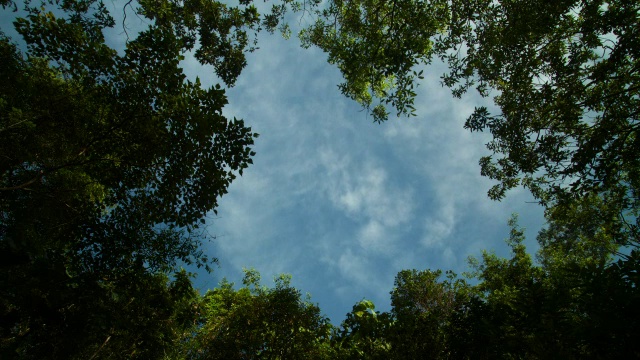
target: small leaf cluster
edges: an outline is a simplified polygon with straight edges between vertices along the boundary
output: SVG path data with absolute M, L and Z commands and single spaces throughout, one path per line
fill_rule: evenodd
M 390 2 L 361 0 L 331 1 L 326 8 L 317 9 L 314 14 L 317 20 L 310 26 L 302 30 L 299 35 L 304 47 L 317 46 L 328 54 L 328 61 L 339 68 L 346 81 L 338 86 L 344 95 L 358 102 L 372 114 L 375 122 L 379 123 L 387 120 L 389 115 L 387 106 L 394 108 L 398 115 L 415 115 L 414 101 L 416 94 L 414 87 L 423 74 L 414 70 L 416 66 L 429 63 L 432 51 L 432 37 L 443 29 L 441 19 L 447 16 L 444 3 L 427 6 L 426 2 L 410 0 L 398 0 Z

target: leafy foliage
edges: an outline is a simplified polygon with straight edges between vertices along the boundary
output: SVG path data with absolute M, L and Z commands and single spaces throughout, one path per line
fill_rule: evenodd
M 370 359 L 513 358 L 634 358 L 640 356 L 637 342 L 639 325 L 638 165 L 638 2 L 494 1 L 335 0 L 328 3 L 283 1 L 262 17 L 250 0 L 233 6 L 212 0 L 126 2 L 123 6 L 149 22 L 147 27 L 127 38 L 123 49 L 109 47 L 103 32 L 117 24 L 101 1 L 47 0 L 20 4 L 5 0 L 0 5 L 17 11 L 14 25 L 22 40 L 0 35 L 0 355 L 4 358 L 171 358 L 278 359 L 305 358 Z M 340 91 L 369 109 L 378 123 L 387 119 L 389 106 L 399 114 L 414 115 L 415 86 L 423 74 L 415 68 L 438 56 L 450 66 L 442 81 L 458 96 L 474 86 L 484 96 L 493 95 L 499 114 L 478 107 L 465 124 L 472 131 L 490 131 L 494 138 L 487 146 L 494 154 L 480 160 L 483 174 L 500 182 L 488 194 L 501 200 L 509 189 L 523 184 L 546 207 L 547 226 L 539 235 L 538 265 L 525 250 L 523 230 L 511 219 L 510 260 L 486 252 L 475 264 L 475 285 L 442 271 L 400 271 L 391 295 L 393 311 L 380 314 L 369 300 L 358 302 L 337 329 L 282 275 L 272 290 L 261 285 L 258 272 L 247 271 L 241 290 L 226 282 L 201 298 L 192 287 L 188 273 L 174 271 L 178 261 L 209 267 L 198 228 L 231 183 L 251 162 L 254 135 L 242 120 L 225 118 L 221 111 L 228 101 L 220 85 L 204 89 L 199 79 L 188 80 L 179 65 L 189 51 L 227 86 L 232 86 L 246 64 L 246 53 L 255 50 L 257 31 L 290 31 L 282 22 L 288 9 L 313 13 L 316 21 L 300 33 L 304 46 L 320 46 L 345 77 Z
M 534 196 L 544 204 L 561 205 L 579 198 L 598 196 L 603 199 L 609 209 L 598 222 L 614 222 L 608 229 L 613 236 L 622 231 L 627 232 L 628 241 L 637 242 L 637 186 L 638 158 L 633 154 L 637 148 L 638 102 L 638 5 L 625 2 L 591 2 L 587 4 L 570 1 L 550 4 L 544 2 L 495 4 L 488 2 L 454 7 L 451 12 L 460 15 L 443 41 L 444 48 L 467 48 L 465 57 L 448 57 L 452 70 L 444 79 L 449 86 L 460 84 L 460 92 L 475 83 L 483 95 L 493 88 L 499 93 L 494 98 L 502 113 L 491 116 L 486 109 L 478 107 L 465 126 L 473 131 L 489 130 L 495 139 L 487 145 L 495 155 L 481 159 L 482 173 L 501 182 L 489 191 L 490 198 L 501 199 L 509 189 L 520 184 L 531 189 Z M 614 219 L 607 217 L 611 213 L 616 214 Z M 476 14 L 469 18 L 461 15 Z
M 448 272 L 446 281 L 439 281 L 442 271 L 430 271 L 402 270 L 396 277 L 394 290 L 391 292 L 392 314 L 395 320 L 394 326 L 391 331 L 392 353 L 392 359 L 421 359 L 426 358 L 433 359 L 449 357 L 448 343 L 451 339 L 448 332 L 453 314 L 460 309 L 467 297 L 468 285 L 463 281 L 455 278 L 455 274 Z
M 442 19 L 448 17 L 446 2 L 429 2 L 409 0 L 383 1 L 338 0 L 330 2 L 328 6 L 315 11 L 316 22 L 299 33 L 304 47 L 315 45 L 329 54 L 329 63 L 336 64 L 344 76 L 345 82 L 339 85 L 341 92 L 370 110 L 375 122 L 385 121 L 388 117 L 387 104 L 396 109 L 398 114 L 415 115 L 414 100 L 416 95 L 414 88 L 417 79 L 422 79 L 422 72 L 417 73 L 414 69 L 416 65 L 429 63 L 433 44 L 431 38 L 437 33 L 444 30 L 444 23 Z
M 381 313 L 375 310 L 375 306 L 370 300 L 362 300 L 353 306 L 353 310 L 347 314 L 339 329 L 335 333 L 332 339 L 332 345 L 336 352 L 333 358 L 344 359 L 388 359 L 390 354 L 391 346 L 388 338 L 389 334 L 389 330 L 392 325 L 392 319 L 389 313 Z
M 2 258 L 0 299 L 2 323 L 0 338 L 3 354 L 22 358 L 161 357 L 173 341 L 171 317 L 179 303 L 164 295 L 171 286 L 161 279 L 172 271 L 178 261 L 209 267 L 209 260 L 200 247 L 204 235 L 198 228 L 237 175 L 251 163 L 253 141 L 256 136 L 242 120 L 223 117 L 222 108 L 228 103 L 221 85 L 204 89 L 199 80 L 187 80 L 180 65 L 185 53 L 193 50 L 203 65 L 212 65 L 219 78 L 231 87 L 246 63 L 244 54 L 252 49 L 249 32 L 261 30 L 260 14 L 246 2 L 236 8 L 213 1 L 123 3 L 125 14 L 132 9 L 137 16 L 146 18 L 148 26 L 127 39 L 123 49 L 112 48 L 105 40 L 104 31 L 117 25 L 102 1 L 46 1 L 2 2 L 4 11 L 17 10 L 13 23 L 22 40 L 0 35 L 0 251 Z M 139 317 L 132 317 L 130 309 L 139 309 Z
M 198 295 L 191 285 L 187 273 L 177 273 L 171 281 L 164 274 L 152 274 L 136 269 L 121 270 L 117 277 L 99 279 L 86 275 L 72 277 L 61 267 L 61 262 L 40 260 L 26 270 L 2 267 L 3 277 L 0 283 L 2 297 L 0 357 L 7 359 L 19 358 L 24 359 L 144 359 L 163 358 L 179 347 L 180 341 L 190 330 L 195 319 L 194 306 Z
M 539 254 L 541 265 L 535 265 L 524 245 L 524 234 L 515 217 L 510 220 L 511 233 L 507 242 L 512 250 L 512 258 L 500 258 L 486 251 L 480 260 L 471 259 L 473 285 L 449 272 L 444 280 L 441 271 L 404 270 L 397 275 L 395 287 L 391 293 L 392 309 L 390 313 L 373 313 L 373 305 L 366 301 L 357 304 L 342 326 L 344 333 L 371 334 L 351 342 L 360 346 L 358 355 L 351 358 L 430 359 L 560 358 L 567 359 L 604 358 L 636 358 L 640 353 L 637 343 L 631 339 L 638 337 L 638 283 L 636 251 L 623 260 L 614 261 L 609 251 L 601 251 L 602 240 L 580 242 L 582 247 L 574 250 L 569 247 L 543 247 Z M 560 244 L 566 234 L 557 226 L 551 225 L 540 233 L 541 244 L 553 238 Z M 576 256 L 576 250 L 591 256 Z M 366 345 L 379 344 L 377 348 Z M 354 324 L 364 324 L 354 328 Z
M 6 241 L 17 247 L 27 243 L 47 243 L 42 239 L 32 239 L 19 228 L 38 228 L 32 224 L 20 224 L 21 221 L 44 221 L 44 217 L 19 213 L 18 208 L 28 212 L 39 207 L 34 205 L 46 201 L 53 217 L 41 227 L 60 230 L 65 242 L 73 244 L 72 252 L 87 254 L 97 260 L 102 267 L 115 268 L 129 255 L 151 266 L 169 264 L 176 258 L 186 260 L 196 254 L 197 238 L 167 233 L 157 228 L 160 223 L 171 229 L 195 229 L 199 220 L 217 205 L 217 198 L 224 194 L 236 171 L 241 171 L 249 165 L 254 136 L 241 120 L 228 120 L 220 113 L 227 99 L 221 88 L 202 89 L 199 81 L 186 80 L 179 65 L 187 41 L 165 26 L 154 24 L 127 43 L 125 54 L 121 56 L 105 45 L 101 30 L 114 23 L 102 6 L 80 9 L 84 4 L 69 3 L 68 16 L 60 18 L 41 8 L 27 8 L 29 17 L 16 19 L 16 27 L 27 43 L 29 57 L 26 61 L 13 51 L 8 39 L 3 40 L 5 58 L 12 59 L 13 67 L 8 67 L 3 88 L 3 153 L 2 176 L 4 194 L 2 205 L 5 216 Z M 149 250 L 162 243 L 169 245 L 165 252 Z M 69 233 L 75 234 L 76 240 L 68 242 Z M 122 242 L 118 246 L 106 245 L 114 241 Z
M 319 308 L 307 300 L 303 300 L 299 291 L 290 286 L 290 277 L 282 276 L 276 279 L 274 288 L 270 289 L 261 286 L 259 274 L 254 270 L 247 270 L 243 281 L 244 287 L 234 291 L 233 284 L 225 281 L 219 287 L 207 293 L 202 300 L 200 316 L 200 326 L 186 355 L 187 359 L 317 359 L 328 358 L 329 344 L 328 342 L 332 327 L 327 318 L 321 317 Z

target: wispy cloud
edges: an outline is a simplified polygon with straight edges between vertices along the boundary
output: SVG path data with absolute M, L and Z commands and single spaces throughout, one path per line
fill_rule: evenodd
M 371 240 L 381 234 L 387 229 L 399 226 L 412 220 L 414 205 L 411 188 L 405 184 L 394 182 L 389 179 L 388 171 L 381 165 L 374 165 L 371 158 L 364 160 L 362 156 L 352 160 L 351 156 L 345 155 L 339 156 L 331 149 L 320 150 L 320 161 L 329 176 L 324 190 L 335 208 L 362 224 L 361 235 L 365 238 Z

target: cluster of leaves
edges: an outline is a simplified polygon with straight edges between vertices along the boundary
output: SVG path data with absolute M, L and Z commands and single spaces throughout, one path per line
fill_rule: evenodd
M 405 114 L 415 115 L 414 101 L 416 80 L 423 79 L 422 72 L 413 71 L 416 65 L 429 63 L 431 57 L 433 44 L 431 37 L 444 30 L 443 18 L 447 16 L 446 1 L 440 4 L 434 2 L 427 6 L 427 2 L 411 0 L 383 1 L 337 0 L 330 2 L 326 8 L 315 9 L 314 14 L 317 20 L 310 26 L 302 30 L 299 35 L 304 47 L 317 46 L 329 54 L 329 63 L 336 64 L 342 73 L 345 81 L 339 87 L 342 93 L 370 110 L 375 122 L 382 122 L 388 118 L 387 104 L 396 109 L 398 116 Z
M 25 251 L 31 256 L 52 249 L 63 250 L 75 255 L 83 253 L 95 260 L 91 265 L 107 268 L 121 267 L 131 257 L 150 266 L 169 263 L 176 258 L 186 259 L 193 255 L 192 239 L 157 229 L 159 223 L 170 228 L 190 228 L 216 205 L 216 199 L 224 193 L 236 170 L 248 166 L 254 134 L 239 120 L 229 121 L 220 114 L 226 100 L 222 89 L 202 89 L 199 82 L 186 81 L 179 66 L 181 48 L 179 39 L 160 26 L 151 26 L 128 44 L 125 55 L 121 56 L 105 45 L 101 30 L 114 22 L 100 5 L 88 18 L 77 14 L 84 9 L 69 9 L 69 16 L 60 18 L 42 8 L 28 8 L 28 17 L 16 19 L 16 28 L 24 37 L 28 50 L 26 60 L 6 36 L 2 38 L 3 61 L 2 112 L 2 182 L 3 242 L 14 251 Z M 150 250 L 163 244 L 169 248 L 166 253 Z
M 28 271 L 2 268 L 4 278 L 0 284 L 3 290 L 2 307 L 2 342 L 0 346 L 0 355 L 6 359 L 159 359 L 171 356 L 181 343 L 181 339 L 190 332 L 196 319 L 194 310 L 199 295 L 192 287 L 189 275 L 179 271 L 171 280 L 164 274 L 143 272 L 138 269 L 121 270 L 116 277 L 97 279 L 88 275 L 70 277 L 59 261 L 51 259 L 47 261 L 41 260 L 29 267 Z
M 544 201 L 550 196 L 568 193 L 577 197 L 594 190 L 615 196 L 635 188 L 638 168 L 637 157 L 631 154 L 637 145 L 639 75 L 638 3 L 596 1 L 587 3 L 576 1 L 554 2 L 515 2 L 495 3 L 482 1 L 474 4 L 460 3 L 451 9 L 458 22 L 452 23 L 450 32 L 442 38 L 442 48 L 467 50 L 464 56 L 447 56 L 452 71 L 443 79 L 448 86 L 461 85 L 453 92 L 457 94 L 474 84 L 483 95 L 493 88 L 498 94 L 493 98 L 501 113 L 492 117 L 485 108 L 478 108 L 465 125 L 472 131 L 489 130 L 495 139 L 487 146 L 497 155 L 502 155 L 499 159 L 487 158 L 481 161 L 483 173 L 502 182 L 489 193 L 492 198 L 501 199 L 507 190 L 521 183 L 530 188 L 535 196 Z M 461 14 L 473 14 L 470 18 Z
M 554 358 L 573 359 L 634 358 L 640 356 L 640 347 L 636 340 L 640 333 L 640 281 L 636 251 L 623 258 L 612 256 L 613 248 L 620 248 L 613 238 L 606 238 L 578 208 L 559 221 L 550 224 L 539 233 L 538 240 L 541 246 L 536 264 L 525 248 L 524 230 L 518 226 L 516 217 L 510 220 L 511 231 L 507 243 L 513 252 L 510 258 L 502 258 L 485 251 L 480 259 L 471 259 L 472 272 L 461 278 L 450 272 L 423 270 L 405 270 L 398 273 L 391 295 L 391 312 L 377 312 L 372 301 L 364 300 L 357 303 L 339 326 L 333 327 L 319 313 L 319 308 L 301 300 L 300 292 L 289 286 L 288 277 L 278 278 L 274 289 L 260 287 L 258 273 L 247 271 L 243 288 L 235 290 L 226 282 L 205 296 L 199 313 L 202 319 L 186 354 L 194 358 L 254 359 L 479 359 L 513 358 L 540 359 Z M 591 199 L 582 206 L 597 206 L 599 200 Z M 568 228 L 566 224 L 583 224 L 580 228 Z

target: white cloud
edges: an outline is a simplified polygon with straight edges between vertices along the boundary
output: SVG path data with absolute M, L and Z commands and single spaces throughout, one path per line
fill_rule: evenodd
M 370 220 L 367 224 L 360 228 L 358 235 L 358 240 L 361 247 L 367 251 L 382 252 L 388 251 L 391 245 L 390 238 L 386 229 L 382 224 L 374 220 Z
M 342 274 L 344 274 L 346 278 L 361 286 L 371 284 L 372 279 L 368 270 L 370 267 L 365 257 L 354 254 L 351 249 L 348 249 L 339 256 L 337 264 Z
M 336 206 L 352 216 L 359 218 L 373 219 L 385 226 L 392 227 L 410 221 L 413 206 L 410 194 L 411 189 L 403 189 L 396 185 L 389 183 L 387 172 L 382 168 L 368 163 L 363 165 L 352 164 L 350 168 L 343 171 L 342 181 L 334 186 L 329 190 L 337 192 L 333 194 L 329 194 Z
M 456 224 L 453 213 L 453 205 L 449 204 L 445 209 L 450 209 L 449 213 L 440 214 L 435 217 L 429 217 L 426 221 L 424 227 L 424 234 L 420 244 L 427 248 L 438 248 L 444 245 L 453 231 Z
M 363 250 L 370 252 L 385 253 L 389 256 L 399 251 L 396 246 L 397 234 L 401 232 L 397 229 L 404 226 L 413 219 L 414 202 L 412 196 L 413 189 L 396 181 L 391 180 L 387 170 L 380 166 L 374 165 L 374 157 L 364 158 L 368 160 L 358 162 L 351 160 L 352 156 L 346 155 L 339 156 L 334 150 L 328 148 L 320 151 L 320 159 L 329 177 L 324 190 L 336 210 L 340 211 L 346 216 L 354 221 L 358 227 L 354 235 Z

